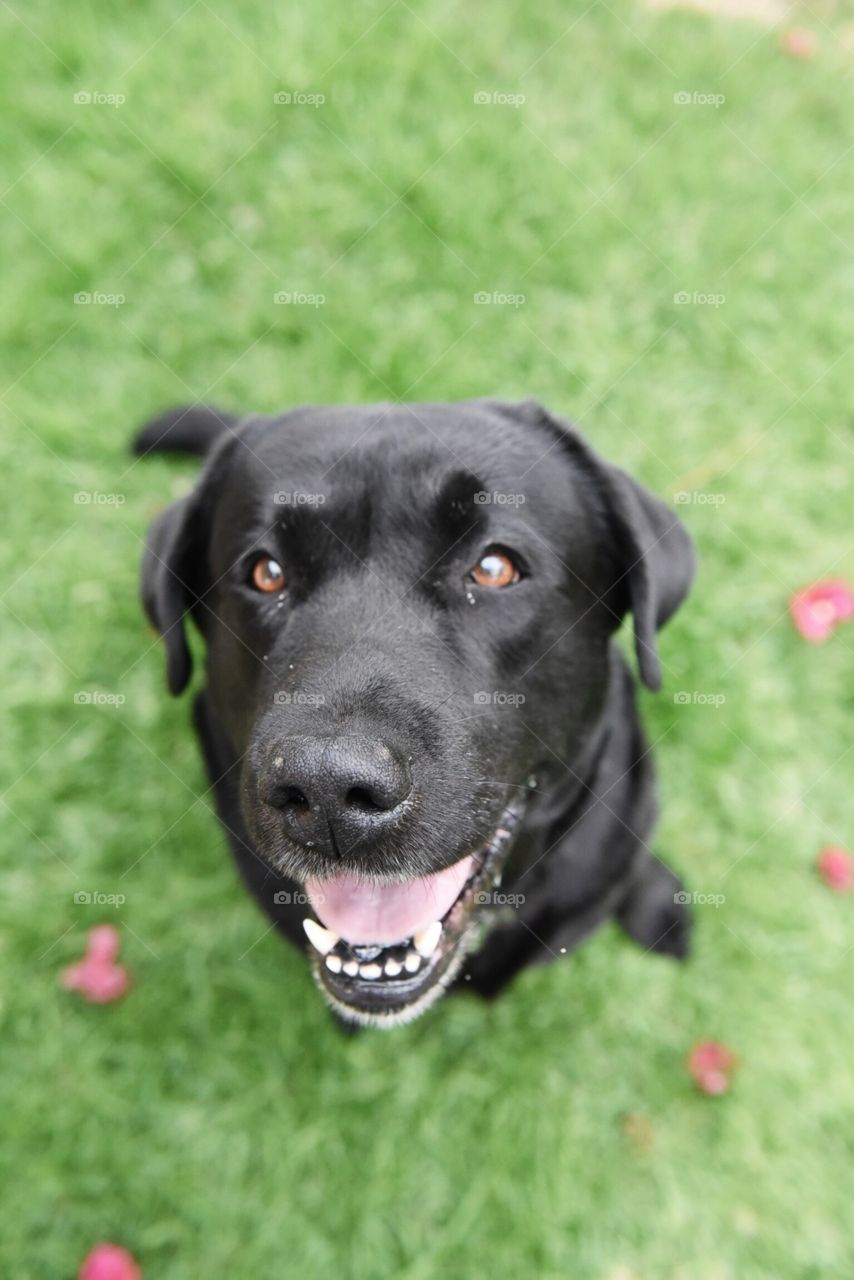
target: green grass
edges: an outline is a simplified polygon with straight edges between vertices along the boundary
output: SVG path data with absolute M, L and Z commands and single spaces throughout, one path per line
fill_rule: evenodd
M 836 37 L 851 14 L 800 11 L 822 42 L 815 62 L 786 60 L 772 31 L 624 3 L 457 6 L 439 3 L 171 5 L 28 7 L 15 0 L 0 11 L 5 152 L 0 326 L 7 357 L 1 450 L 4 480 L 3 860 L 0 1273 L 22 1280 L 70 1278 L 94 1240 L 119 1239 L 143 1261 L 145 1277 L 500 1277 L 504 1280 L 744 1280 L 851 1274 L 851 903 L 828 892 L 812 869 L 821 844 L 853 844 L 851 628 L 818 650 L 798 639 L 784 613 L 789 592 L 820 575 L 854 574 L 851 544 L 851 56 Z M 136 605 L 136 561 L 150 516 L 193 479 L 187 463 L 131 464 L 124 449 L 133 423 L 164 405 L 197 397 L 260 411 L 308 401 L 456 398 L 485 393 L 537 397 L 578 420 L 599 448 L 661 492 L 717 495 L 682 507 L 703 563 L 694 596 L 663 637 L 666 692 L 642 700 L 663 783 L 658 849 L 699 893 L 726 895 L 721 907 L 698 906 L 695 956 L 683 969 L 644 955 L 610 927 L 573 958 L 524 976 L 496 1006 L 449 999 L 407 1030 L 342 1039 L 333 1028 L 301 962 L 275 939 L 237 884 L 212 812 L 183 703 L 166 700 L 161 659 Z M 58 989 L 57 976 L 106 912 L 73 903 L 78 890 L 117 893 L 135 991 L 117 1007 L 90 1008 Z M 732 1093 L 716 1101 L 696 1094 L 683 1063 L 693 1042 L 711 1036 L 728 1042 L 743 1062 Z M 324 93 L 322 107 L 274 105 L 276 91 Z M 323 306 L 274 305 L 276 291 L 325 294 Z M 525 294 L 523 306 L 475 305 L 476 291 Z M 77 91 L 125 95 L 122 106 L 73 104 Z M 522 106 L 474 104 L 475 92 L 525 94 Z M 121 306 L 73 304 L 77 291 L 125 295 Z M 75 705 L 75 692 L 121 694 L 121 706 Z M 726 95 L 722 106 L 675 104 L 676 92 Z M 673 702 L 680 689 L 724 696 L 721 706 Z M 627 1114 L 650 1124 L 651 1146 L 626 1138 Z M 722 306 L 673 303 L 678 292 L 726 295 Z M 74 503 L 78 492 L 120 495 L 123 505 Z

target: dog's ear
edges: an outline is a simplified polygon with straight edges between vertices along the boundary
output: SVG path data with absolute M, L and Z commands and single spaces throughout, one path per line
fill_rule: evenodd
M 617 576 L 609 602 L 619 617 L 629 610 L 633 613 L 636 657 L 641 678 L 647 687 L 657 692 L 661 685 L 661 670 L 656 643 L 656 632 L 668 621 L 687 595 L 695 573 L 695 557 L 692 541 L 683 523 L 668 506 L 621 469 L 604 461 L 568 423 L 560 420 L 535 403 L 526 403 L 516 409 L 557 435 L 595 485 L 612 533 Z
M 194 577 L 192 529 L 195 513 L 193 494 L 173 503 L 156 517 L 149 530 L 141 566 L 141 597 L 146 614 L 165 642 L 167 681 L 170 692 L 176 696 L 185 689 L 192 671 L 192 658 L 187 641 L 184 618 L 195 594 L 190 584 Z
M 192 659 L 185 633 L 185 616 L 198 602 L 205 542 L 201 518 L 205 505 L 204 486 L 218 456 L 235 436 L 241 421 L 236 415 L 210 406 L 195 404 L 168 410 L 148 422 L 137 434 L 132 444 L 133 452 L 139 456 L 160 452 L 187 452 L 209 458 L 194 493 L 174 503 L 155 518 L 149 531 L 141 567 L 141 597 L 148 617 L 165 642 L 168 687 L 174 696 L 184 691 L 192 672 Z
M 625 586 L 624 598 L 633 615 L 636 659 L 642 680 L 649 689 L 659 691 L 661 684 L 661 666 L 657 651 L 656 633 L 671 617 L 688 594 L 695 571 L 695 556 L 692 541 L 683 523 L 669 507 L 621 469 L 608 464 L 591 453 L 600 469 L 602 486 L 614 526 L 621 577 L 617 587 Z

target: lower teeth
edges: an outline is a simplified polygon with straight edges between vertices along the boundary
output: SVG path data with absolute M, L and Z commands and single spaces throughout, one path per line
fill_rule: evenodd
M 370 943 L 349 944 L 311 918 L 302 921 L 305 932 L 314 949 L 323 957 L 326 968 L 333 974 L 342 973 L 351 978 L 358 976 L 367 981 L 375 981 L 381 978 L 397 978 L 404 972 L 409 975 L 415 974 L 429 961 L 439 945 L 442 934 L 442 922 L 436 921 L 420 930 L 408 941 L 389 947 Z
M 327 969 L 334 974 L 342 973 L 351 978 L 358 976 L 365 980 L 374 981 L 382 977 L 395 978 L 405 971 L 408 974 L 415 974 L 422 966 L 422 957 L 411 948 L 399 959 L 392 955 L 387 956 L 383 965 L 373 960 L 360 963 L 354 956 L 359 953 L 353 947 L 354 957 L 343 959 L 340 955 L 332 953 L 325 956 L 324 961 Z M 376 954 L 381 954 L 382 948 L 376 948 Z

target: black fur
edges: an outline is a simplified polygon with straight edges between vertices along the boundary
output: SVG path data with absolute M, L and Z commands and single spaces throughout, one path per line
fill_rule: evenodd
M 142 568 L 142 598 L 149 616 L 165 640 L 169 689 L 180 694 L 192 675 L 184 618 L 191 616 L 206 641 L 206 684 L 196 701 L 195 721 L 221 817 L 244 881 L 283 932 L 302 947 L 300 888 L 306 876 L 365 871 L 382 876 L 419 876 L 451 865 L 493 830 L 505 805 L 537 778 L 503 877 L 503 891 L 522 902 L 484 911 L 495 922 L 463 970 L 467 987 L 492 996 L 528 963 L 551 959 L 613 915 L 644 948 L 678 956 L 686 953 L 690 923 L 677 879 L 647 846 L 656 814 L 651 761 L 635 710 L 632 676 L 612 637 L 625 613 L 632 611 L 639 673 L 650 689 L 662 682 L 655 633 L 678 608 L 689 588 L 695 566 L 690 541 L 676 514 L 622 471 L 601 460 L 571 427 L 536 405 L 481 401 L 460 404 L 299 409 L 273 418 L 241 417 L 199 407 L 170 411 L 145 428 L 134 443 L 139 454 L 162 448 L 208 455 L 194 493 L 166 509 L 153 524 Z M 295 778 L 319 742 L 377 778 L 379 745 L 394 762 L 396 786 L 412 789 L 407 804 L 387 814 L 349 812 L 347 826 L 300 830 L 272 775 L 285 756 Z M 502 591 L 472 586 L 467 572 L 490 544 L 512 549 L 524 569 L 523 581 Z M 250 586 L 251 563 L 264 551 L 285 566 L 289 584 L 281 597 L 261 595 Z
M 234 430 L 240 420 L 236 416 L 208 406 L 195 405 L 168 410 L 151 421 L 138 433 L 132 444 L 132 450 L 138 456 L 144 456 L 152 452 L 178 452 L 202 456 L 206 454 L 221 435 Z

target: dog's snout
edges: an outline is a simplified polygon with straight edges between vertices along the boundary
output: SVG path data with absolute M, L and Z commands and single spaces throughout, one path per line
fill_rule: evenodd
M 281 813 L 289 837 L 304 846 L 344 856 L 357 843 L 364 844 L 399 818 L 404 804 L 413 785 L 407 763 L 382 740 L 360 736 L 334 738 L 297 735 L 286 738 L 272 754 L 262 785 L 263 800 Z

